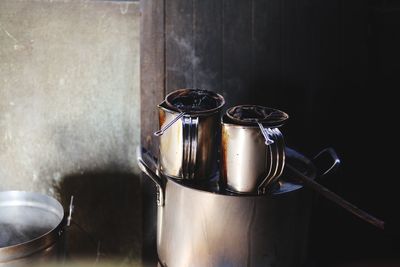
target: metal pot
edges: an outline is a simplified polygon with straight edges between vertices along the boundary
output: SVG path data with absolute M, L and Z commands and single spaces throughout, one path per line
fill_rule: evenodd
M 142 154 L 138 156 L 139 168 L 153 180 L 157 187 L 158 216 L 157 221 L 157 249 L 160 262 L 165 266 L 173 267 L 188 266 L 277 266 L 281 267 L 298 266 L 305 260 L 311 195 L 309 191 L 304 189 L 302 185 L 292 182 L 296 178 L 294 174 L 286 170 L 277 188 L 268 195 L 239 195 L 230 193 L 212 184 L 200 187 L 158 175 L 154 170 L 155 163 L 150 167 L 151 159 L 142 160 Z M 312 162 L 292 149 L 286 149 L 287 162 L 310 178 L 314 180 L 316 172 Z
M 60 242 L 65 229 L 64 211 L 62 205 L 56 200 L 48 196 L 37 193 L 20 191 L 6 191 L 0 193 L 0 266 L 17 266 L 37 260 L 43 260 L 56 259 L 62 249 L 62 242 Z
M 156 132 L 155 135 L 160 136 L 160 171 L 165 175 L 178 179 L 209 179 L 217 172 L 218 149 L 220 138 L 220 116 L 221 110 L 225 102 L 222 96 L 210 91 L 195 89 L 179 89 L 167 95 L 165 100 L 159 106 L 159 122 L 161 130 Z
M 271 188 L 282 174 L 285 163 L 285 148 L 283 136 L 275 124 L 272 129 L 260 123 L 248 123 L 244 124 L 232 120 L 229 116 L 229 111 L 243 106 L 237 106 L 228 110 L 226 115 L 223 116 L 222 123 L 221 162 L 221 176 L 222 180 L 229 190 L 241 193 L 264 194 Z M 267 140 L 272 143 L 267 144 Z M 244 106 L 245 107 L 255 107 L 253 106 Z

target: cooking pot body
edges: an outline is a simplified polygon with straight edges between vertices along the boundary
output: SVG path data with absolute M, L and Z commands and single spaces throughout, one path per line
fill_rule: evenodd
M 305 260 L 310 207 L 310 192 L 302 188 L 280 194 L 269 196 L 229 196 L 210 193 L 185 187 L 169 180 L 166 184 L 165 206 L 158 208 L 157 241 L 158 254 L 160 262 L 165 266 L 173 267 L 190 266 L 267 266 L 281 267 L 298 266 Z
M 220 111 L 218 110 L 211 113 L 193 116 L 189 115 L 183 116 L 179 121 L 174 124 L 160 136 L 160 154 L 159 163 L 160 171 L 165 175 L 178 179 L 209 179 L 217 172 L 218 149 L 220 138 Z M 159 119 L 160 127 L 174 119 L 179 113 L 171 110 L 161 104 L 159 108 Z
M 159 260 L 162 265 L 170 267 L 193 266 L 257 266 L 291 267 L 300 266 L 305 259 L 306 253 L 310 208 L 312 192 L 295 182 L 295 174 L 288 171 L 284 172 L 279 186 L 267 195 L 242 195 L 229 193 L 220 188 L 208 187 L 202 188 L 186 182 L 160 176 L 151 167 L 139 156 L 138 160 L 139 166 L 157 185 L 158 198 L 157 235 L 157 247 Z M 302 173 L 314 180 L 316 173 L 315 168 L 311 161 L 292 149 L 286 148 L 287 160 Z

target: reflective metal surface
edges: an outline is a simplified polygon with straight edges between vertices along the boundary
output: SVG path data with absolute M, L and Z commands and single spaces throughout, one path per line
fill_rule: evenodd
M 284 169 L 285 163 L 285 146 L 283 136 L 278 128 L 274 128 L 270 129 L 266 128 L 267 131 L 276 143 L 270 147 L 276 149 L 276 154 L 272 153 L 271 160 L 275 165 L 273 172 L 269 172 L 262 182 L 258 185 L 258 194 L 265 194 L 276 182 L 282 174 Z M 273 166 L 273 164 L 269 164 Z
M 169 128 L 160 135 L 160 154 L 159 158 L 160 170 L 164 175 L 178 179 L 208 179 L 215 174 L 217 170 L 218 150 L 220 139 L 220 111 L 224 102 L 222 96 L 216 95 L 222 98 L 218 106 L 213 108 L 209 111 L 205 110 L 192 114 L 187 111 L 183 114 L 179 111 L 170 108 L 164 100 L 159 106 L 159 122 L 161 130 L 168 124 Z M 182 117 L 175 123 L 171 124 L 178 116 Z
M 63 234 L 64 228 L 64 213 L 63 208 L 59 202 L 48 196 L 32 192 L 14 191 L 0 192 L 0 266 L 14 266 L 29 262 L 34 259 L 46 258 L 58 254 L 58 242 Z
M 222 125 L 221 160 L 221 178 L 229 190 L 242 193 L 265 194 L 267 190 L 271 188 L 283 172 L 285 161 L 285 156 L 283 136 L 277 128 L 265 128 L 265 133 L 274 142 L 266 146 L 264 136 L 258 125 L 239 125 L 231 122 L 224 116 Z
M 310 192 L 304 189 L 301 185 L 294 182 L 296 177 L 293 173 L 286 171 L 280 181 L 281 185 L 268 195 L 259 196 L 239 195 L 223 191 L 215 191 L 197 188 L 192 184 L 186 182 L 158 176 L 155 171 L 148 167 L 148 160 L 144 160 L 139 157 L 139 167 L 156 182 L 157 187 L 162 193 L 163 200 L 158 207 L 157 230 L 157 246 L 159 259 L 163 266 L 175 267 L 186 266 L 250 266 L 283 267 L 300 266 L 305 258 L 308 229 L 310 199 Z M 288 161 L 304 174 L 313 179 L 315 175 L 315 168 L 309 160 L 295 151 L 288 148 L 287 152 Z
M 155 136 L 159 136 L 163 135 L 165 131 L 171 127 L 171 126 L 185 115 L 185 112 L 182 112 L 180 113 L 174 118 L 166 124 L 161 127 L 161 129 L 155 132 L 154 133 Z

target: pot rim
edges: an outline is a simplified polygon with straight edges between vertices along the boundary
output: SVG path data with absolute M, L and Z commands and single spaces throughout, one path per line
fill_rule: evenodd
M 205 115 L 214 113 L 220 111 L 225 104 L 225 100 L 223 96 L 215 92 L 207 90 L 196 88 L 181 88 L 183 89 L 178 89 L 173 91 L 166 95 L 165 100 L 158 106 L 170 111 L 172 112 L 170 113 L 179 113 L 183 112 L 179 110 L 171 103 L 170 102 L 170 98 L 171 98 L 176 95 L 178 95 L 185 92 L 194 91 L 202 92 L 206 93 L 215 98 L 219 100 L 219 102 L 220 102 L 218 106 L 210 109 L 198 111 L 190 112 L 185 112 L 185 114 L 190 115 Z M 166 107 L 161 106 L 162 103 L 166 103 Z
M 236 109 L 241 108 L 245 108 L 249 107 L 254 108 L 265 109 L 269 110 L 273 112 L 278 112 L 284 117 L 279 120 L 271 123 L 271 122 L 266 121 L 265 122 L 266 118 L 260 119 L 258 122 L 264 125 L 269 128 L 278 128 L 284 125 L 287 120 L 289 119 L 289 115 L 285 112 L 279 109 L 263 106 L 259 105 L 255 105 L 246 104 L 242 105 L 238 105 L 228 108 L 224 115 L 223 120 L 225 117 L 225 121 L 231 120 L 230 124 L 232 124 L 244 126 L 248 126 L 259 127 L 257 123 L 257 121 L 250 122 L 246 121 L 243 121 L 239 122 L 239 119 L 232 117 L 234 116 L 230 113 Z
M 194 186 L 186 181 L 179 180 L 163 175 L 161 176 L 167 181 L 166 185 L 170 182 L 176 186 L 187 189 L 195 191 L 199 193 L 210 194 L 214 196 L 225 197 L 256 198 L 260 198 L 264 197 L 267 198 L 272 198 L 284 194 L 294 192 L 303 188 L 304 185 L 295 182 L 287 181 L 283 181 L 279 189 L 269 194 L 260 195 L 255 193 L 238 193 L 226 191 L 227 192 L 216 192 L 202 189 Z M 286 153 L 287 158 L 294 158 L 303 163 L 307 168 L 307 176 L 314 180 L 316 177 L 316 168 L 312 161 L 300 153 L 295 150 L 285 146 Z
M 225 126 L 226 127 L 238 128 L 245 129 L 255 129 L 259 130 L 260 129 L 258 125 L 249 125 L 239 124 L 229 121 L 231 119 L 226 115 L 228 114 L 223 114 L 222 118 L 221 119 L 221 125 Z M 264 125 L 264 128 L 279 128 L 285 125 L 281 125 L 273 127 Z

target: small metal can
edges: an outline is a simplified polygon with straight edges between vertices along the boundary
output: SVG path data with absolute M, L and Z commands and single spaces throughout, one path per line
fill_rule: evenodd
M 223 97 L 216 93 L 209 91 L 197 89 L 179 89 L 167 95 L 165 100 L 159 106 L 159 117 L 160 131 L 154 134 L 160 136 L 160 144 L 159 167 L 161 174 L 178 179 L 194 179 L 203 180 L 212 178 L 217 173 L 218 150 L 220 139 L 221 126 L 220 122 L 221 110 L 225 102 Z
M 266 193 L 273 185 L 282 174 L 285 162 L 285 148 L 283 136 L 278 129 L 289 116 L 285 113 L 279 110 L 258 106 L 250 105 L 231 107 L 223 117 L 222 124 L 221 159 L 221 180 L 228 190 L 239 193 L 262 194 Z

